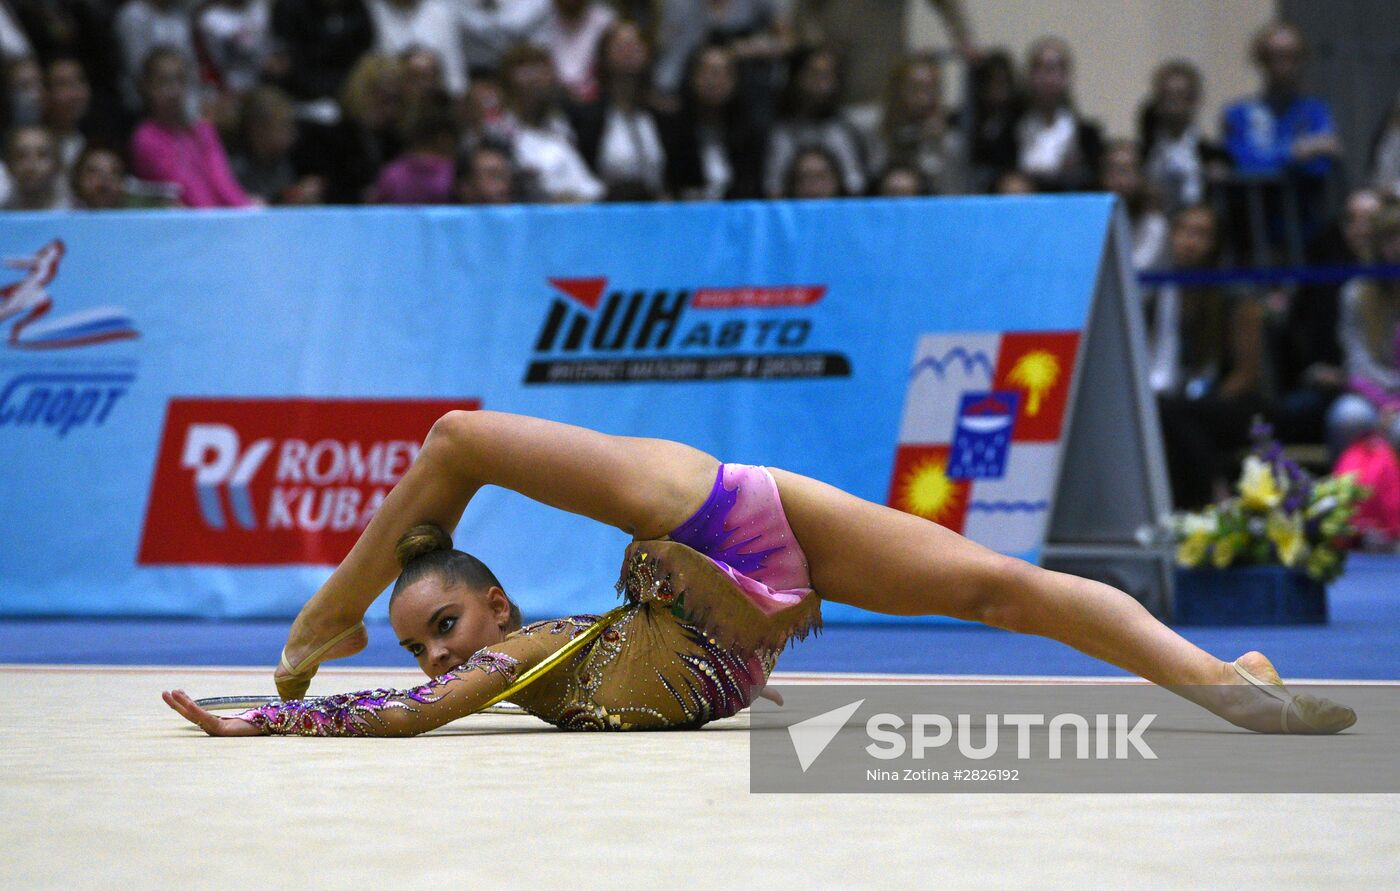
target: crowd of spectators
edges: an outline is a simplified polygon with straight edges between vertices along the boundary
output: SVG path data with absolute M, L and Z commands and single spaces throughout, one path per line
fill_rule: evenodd
M 1065 40 L 1046 35 L 1020 56 L 975 42 L 961 0 L 929 0 L 952 37 L 953 49 L 937 54 L 905 52 L 907 4 L 898 0 L 0 0 L 0 207 L 18 210 L 345 204 L 408 204 L 706 200 L 1107 190 L 1121 195 L 1129 220 L 1135 269 L 1202 270 L 1265 248 L 1299 242 L 1314 263 L 1400 262 L 1400 100 L 1376 127 L 1367 171 L 1347 171 L 1354 190 L 1336 221 L 1326 214 L 1342 150 L 1328 104 L 1301 89 L 1308 48 L 1302 32 L 1281 21 L 1262 28 L 1248 50 L 1260 73 L 1260 89 L 1219 109 L 1219 142 L 1202 125 L 1203 74 L 1190 60 L 1167 60 L 1146 84 L 1136 133 L 1108 136 L 1074 98 L 1075 54 Z M 1400 287 L 1358 280 L 1347 285 L 1243 290 L 1173 284 L 1146 289 L 1151 382 L 1162 403 L 1175 496 L 1189 507 L 1215 495 L 1256 414 L 1269 412 L 1287 438 L 1329 442 L 1335 453 L 1364 431 L 1387 431 L 1400 444 Z M 966 96 L 950 96 L 944 80 L 952 64 L 963 66 Z

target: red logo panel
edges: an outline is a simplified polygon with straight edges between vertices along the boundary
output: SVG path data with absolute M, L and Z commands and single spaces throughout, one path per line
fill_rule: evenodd
M 412 463 L 434 421 L 450 410 L 480 408 L 477 400 L 199 399 L 170 400 L 137 561 L 141 565 L 221 565 L 336 564 L 342 561 L 389 491 Z
M 971 482 L 966 480 L 951 480 L 947 474 L 951 445 L 902 445 L 897 446 L 896 457 L 887 503 L 891 507 L 931 520 L 959 533 L 963 531 L 968 505 Z
M 1072 379 L 1080 333 L 1075 331 L 1061 332 L 1008 332 L 1003 334 L 992 390 L 1015 391 L 1021 394 L 1018 415 L 1013 428 L 1012 442 L 1054 442 L 1059 440 Z

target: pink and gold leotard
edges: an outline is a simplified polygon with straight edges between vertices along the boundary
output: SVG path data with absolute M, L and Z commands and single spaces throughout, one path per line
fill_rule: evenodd
M 744 709 L 772 670 L 784 644 L 820 626 L 820 601 L 811 588 L 806 559 L 789 526 L 772 476 L 763 467 L 723 464 L 704 506 L 662 540 L 632 542 L 617 586 L 628 607 L 591 642 L 511 699 L 527 711 L 564 729 L 637 729 L 694 728 Z M 582 615 L 533 623 L 475 654 L 455 670 L 410 690 L 375 690 L 269 705 L 238 715 L 271 734 L 401 736 L 424 732 L 476 711 L 526 671 L 597 621 L 598 616 Z

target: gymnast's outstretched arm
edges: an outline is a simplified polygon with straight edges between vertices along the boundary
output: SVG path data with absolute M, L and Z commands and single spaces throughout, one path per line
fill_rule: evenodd
M 457 668 L 418 687 L 403 690 L 379 689 L 340 694 L 315 699 L 280 702 L 253 709 L 232 717 L 219 717 L 201 708 L 182 690 L 164 692 L 163 698 L 169 706 L 213 736 L 283 735 L 405 737 L 423 733 L 480 710 L 525 671 L 552 653 L 549 642 L 518 634 L 496 645 L 479 651 Z
M 307 603 L 291 627 L 286 650 L 288 663 L 295 666 L 324 642 L 360 621 L 367 609 L 400 572 L 393 550 L 397 539 L 408 528 L 425 522 L 454 530 L 472 496 L 484 485 L 500 485 L 537 501 L 609 524 L 639 538 L 659 537 L 684 520 L 704 501 L 714 477 L 717 459 L 689 446 L 665 440 L 614 436 L 566 424 L 528 417 L 485 411 L 448 413 L 434 425 L 414 463 L 392 490 L 345 559 Z M 300 698 L 310 681 L 278 675 L 278 690 L 284 699 Z M 364 648 L 366 641 L 360 632 L 324 654 L 325 659 L 344 657 Z

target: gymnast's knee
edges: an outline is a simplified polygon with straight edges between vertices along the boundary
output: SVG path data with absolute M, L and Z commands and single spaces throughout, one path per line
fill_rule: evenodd
M 441 465 L 445 469 L 462 470 L 481 441 L 481 426 L 488 420 L 482 416 L 487 413 L 476 411 L 454 410 L 443 414 L 433 425 L 424 441 L 418 459 Z
M 969 619 L 989 626 L 1015 631 L 1026 631 L 1031 602 L 1038 580 L 1046 571 L 1023 560 L 998 555 L 981 571 L 970 607 Z

